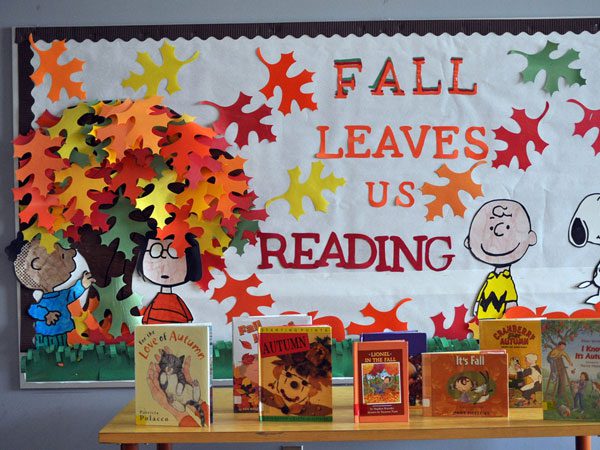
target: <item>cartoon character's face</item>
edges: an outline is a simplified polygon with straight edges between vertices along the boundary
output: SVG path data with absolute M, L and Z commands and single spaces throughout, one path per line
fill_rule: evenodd
M 49 254 L 41 244 L 39 239 L 35 239 L 25 245 L 16 259 L 14 263 L 15 270 L 17 277 L 22 284 L 28 288 L 33 289 L 39 289 L 45 292 L 52 292 L 54 288 L 64 283 L 69 280 L 71 273 L 75 270 L 76 266 L 74 259 L 77 251 L 73 249 L 66 249 L 56 243 L 53 252 Z
M 299 375 L 293 367 L 284 368 L 281 374 L 277 379 L 275 384 L 275 388 L 278 394 L 283 398 L 285 403 L 289 407 L 295 404 L 302 404 L 309 398 L 310 384 L 307 378 Z
M 455 389 L 459 391 L 460 392 L 468 392 L 472 390 L 473 388 L 473 384 L 472 380 L 466 377 L 460 377 L 462 378 L 458 378 L 455 382 Z
M 184 254 L 180 257 L 172 246 L 173 241 L 170 239 L 165 240 L 149 239 L 145 251 L 142 267 L 143 274 L 146 279 L 155 284 L 162 286 L 173 286 L 181 284 L 185 282 L 187 271 L 187 262 Z
M 594 244 L 600 245 L 600 194 L 594 193 L 585 197 L 578 206 L 571 220 L 569 228 L 569 240 L 575 247 L 582 247 L 588 242 Z
M 517 202 L 509 200 L 494 200 L 483 205 L 478 211 L 472 221 L 468 236 L 465 241 L 465 245 L 477 259 L 488 264 L 499 267 L 509 265 L 521 259 L 525 254 L 528 248 L 537 242 L 537 236 L 531 228 L 530 220 L 523 206 Z

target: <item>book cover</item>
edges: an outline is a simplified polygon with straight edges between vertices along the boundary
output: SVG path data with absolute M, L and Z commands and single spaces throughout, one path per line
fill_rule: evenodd
M 428 416 L 481 417 L 508 417 L 508 387 L 507 354 L 503 349 L 496 351 L 471 351 L 463 352 L 423 353 L 423 415 Z
M 600 420 L 600 320 L 584 319 L 545 319 L 541 325 L 543 362 L 542 366 L 544 397 L 543 405 L 544 409 L 544 419 L 596 421 Z
M 251 316 L 239 317 L 234 317 L 232 321 L 232 349 L 233 371 L 233 404 L 234 412 L 241 413 L 252 412 L 257 414 L 259 401 L 258 376 L 258 329 L 262 326 L 309 325 L 313 322 L 311 316 L 303 314 L 296 314 L 292 315 Z
M 211 395 L 211 328 L 209 324 L 167 324 L 163 325 L 140 325 L 135 328 L 135 395 L 136 425 L 202 426 L 209 426 L 212 420 Z
M 409 394 L 409 402 L 410 406 L 422 406 L 422 353 L 427 352 L 427 338 L 426 333 L 412 330 L 397 332 L 381 332 L 365 333 L 361 334 L 361 341 L 366 342 L 374 341 L 403 340 L 408 343 L 408 372 Z
M 293 326 L 289 327 L 259 327 L 259 388 L 260 394 L 259 415 L 260 421 L 332 421 L 332 405 L 331 326 Z
M 408 421 L 409 413 L 408 390 L 408 345 L 407 341 L 391 340 L 390 341 L 354 342 L 354 412 L 355 422 L 375 422 Z
M 480 350 L 506 349 L 508 357 L 508 367 L 509 407 L 542 407 L 542 376 L 541 319 L 497 319 L 495 320 L 483 320 L 479 321 L 480 339 Z

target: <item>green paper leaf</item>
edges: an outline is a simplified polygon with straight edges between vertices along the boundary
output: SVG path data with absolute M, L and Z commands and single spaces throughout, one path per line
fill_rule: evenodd
M 100 304 L 93 313 L 94 316 L 98 322 L 104 319 L 105 310 L 109 310 L 112 316 L 111 326 L 109 332 L 113 336 L 120 336 L 122 324 L 125 323 L 132 333 L 136 326 L 141 324 L 141 316 L 132 316 L 130 310 L 135 307 L 141 307 L 142 297 L 138 293 L 133 293 L 127 298 L 120 300 L 117 297 L 118 292 L 126 285 L 122 276 L 112 278 L 110 284 L 103 288 L 95 286 L 99 296 Z M 95 347 L 99 351 L 99 347 Z

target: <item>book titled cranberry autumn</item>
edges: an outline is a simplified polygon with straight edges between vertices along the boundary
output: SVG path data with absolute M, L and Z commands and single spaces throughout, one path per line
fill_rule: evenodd
M 332 421 L 332 403 L 331 326 L 287 326 L 285 327 L 259 327 L 259 388 L 260 394 L 259 415 L 260 421 Z
M 409 416 L 408 377 L 408 343 L 404 341 L 384 341 L 380 342 L 354 342 L 354 408 L 355 422 L 407 421 Z
M 486 417 L 508 417 L 508 385 L 507 354 L 505 350 L 496 351 L 477 351 L 457 352 L 423 353 L 423 416 Z
M 233 407 L 235 413 L 257 413 L 259 401 L 258 356 L 258 328 L 266 326 L 274 326 L 309 325 L 313 322 L 311 316 L 303 314 L 294 314 L 292 315 L 250 316 L 234 317 L 232 323 L 233 334 L 232 339 L 233 381 Z

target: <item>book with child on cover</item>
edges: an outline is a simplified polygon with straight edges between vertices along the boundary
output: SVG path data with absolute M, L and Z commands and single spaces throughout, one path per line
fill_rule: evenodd
M 207 426 L 212 422 L 211 393 L 211 324 L 186 324 L 166 325 L 139 325 L 135 330 L 135 404 L 137 425 L 159 425 L 201 427 Z
M 331 326 L 291 326 L 287 327 L 259 327 L 259 380 L 260 394 L 259 415 L 260 421 L 332 421 L 332 405 Z
M 313 322 L 311 316 L 303 314 L 291 314 L 289 315 L 254 316 L 233 317 L 232 324 L 233 394 L 233 408 L 235 413 L 244 413 L 248 412 L 257 413 L 259 400 L 258 375 L 258 328 L 266 326 L 274 326 L 309 325 Z
M 354 342 L 354 412 L 355 422 L 408 421 L 409 413 L 408 380 L 408 343 L 404 341 L 390 341 Z
M 600 421 L 600 320 L 588 319 L 547 319 L 542 322 L 542 343 L 543 363 L 542 368 L 544 392 L 544 419 L 557 420 L 569 420 Z
M 423 412 L 424 416 L 487 417 L 508 417 L 508 386 L 507 355 L 505 349 L 495 351 L 479 351 L 423 353 Z
M 506 349 L 508 357 L 509 407 L 542 407 L 542 378 L 541 319 L 494 319 L 492 320 L 483 320 L 479 322 L 480 338 L 480 350 Z

